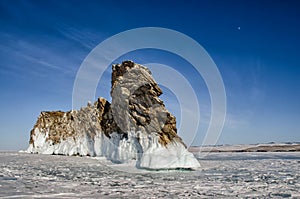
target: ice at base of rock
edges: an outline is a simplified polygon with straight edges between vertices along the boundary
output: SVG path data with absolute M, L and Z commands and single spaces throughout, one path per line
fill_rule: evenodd
M 59 144 L 53 144 L 52 141 L 46 141 L 47 133 L 41 132 L 36 128 L 35 136 L 35 148 L 31 143 L 26 151 L 26 152 L 30 153 L 49 154 L 72 155 L 104 157 L 113 162 L 120 163 L 125 163 L 129 161 L 136 160 L 136 168 L 155 169 L 166 169 L 189 168 L 196 168 L 201 167 L 199 163 L 192 153 L 191 153 L 180 143 L 169 143 L 166 147 L 161 145 L 155 137 L 150 137 L 146 140 L 138 142 L 135 136 L 131 136 L 127 139 L 122 139 L 117 133 L 113 133 L 109 139 L 103 133 L 99 133 L 93 140 L 89 140 L 85 137 L 78 137 L 75 142 L 71 137 L 65 140 L 61 140 Z M 136 134 L 130 132 L 128 134 Z
M 193 154 L 189 152 L 182 140 L 177 134 L 176 119 L 165 107 L 164 102 L 158 98 L 163 93 L 153 78 L 150 71 L 142 65 L 136 64 L 131 61 L 126 61 L 121 64 L 112 65 L 112 84 L 111 88 L 112 104 L 103 98 L 99 98 L 94 104 L 88 103 L 87 107 L 83 107 L 79 110 L 73 110 L 68 112 L 56 111 L 41 112 L 35 125 L 30 134 L 30 144 L 27 152 L 31 153 L 71 155 L 92 156 L 105 157 L 113 162 L 119 163 L 123 163 L 135 160 L 137 168 L 157 169 L 190 168 L 196 168 L 200 166 Z

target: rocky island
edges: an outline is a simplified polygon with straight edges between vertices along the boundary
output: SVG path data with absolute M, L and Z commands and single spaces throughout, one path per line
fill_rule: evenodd
M 30 134 L 30 140 L 27 152 L 32 153 L 89 156 L 103 156 L 112 161 L 118 163 L 124 163 L 130 161 L 135 161 L 136 168 L 157 169 L 190 168 L 196 168 L 200 166 L 193 154 L 188 151 L 186 146 L 182 140 L 177 134 L 176 119 L 166 108 L 163 101 L 159 97 L 162 93 L 162 91 L 152 76 L 150 70 L 144 66 L 135 63 L 131 61 L 125 61 L 120 64 L 112 65 L 111 92 L 112 101 L 110 104 L 105 98 L 99 98 L 93 103 L 88 103 L 86 107 L 83 107 L 79 110 L 72 110 L 68 112 L 57 111 L 41 112 Z

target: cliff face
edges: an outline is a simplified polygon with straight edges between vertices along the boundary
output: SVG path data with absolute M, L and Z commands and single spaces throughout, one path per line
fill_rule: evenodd
M 114 119 L 123 132 L 127 132 L 132 130 L 136 132 L 141 131 L 144 135 L 151 134 L 156 134 L 159 138 L 159 143 L 165 146 L 172 141 L 183 143 L 181 139 L 177 134 L 176 123 L 176 119 L 165 107 L 164 102 L 158 98 L 162 93 L 162 91 L 154 80 L 150 72 L 147 68 L 129 61 L 113 66 L 112 79 L 112 88 L 111 92 L 112 98 L 112 102 L 111 107 Z
M 31 132 L 28 152 L 52 154 L 79 155 L 104 156 L 114 161 L 123 162 L 135 160 L 137 167 L 156 169 L 163 168 L 191 168 L 198 167 L 199 164 L 192 154 L 187 151 L 186 147 L 181 139 L 177 134 L 176 123 L 176 119 L 165 107 L 163 101 L 158 98 L 163 93 L 153 78 L 150 71 L 142 65 L 136 64 L 131 61 L 126 61 L 121 64 L 112 65 L 112 85 L 111 90 L 112 104 L 100 97 L 94 104 L 89 104 L 77 111 L 61 112 L 62 111 L 50 112 L 41 112 L 40 116 Z

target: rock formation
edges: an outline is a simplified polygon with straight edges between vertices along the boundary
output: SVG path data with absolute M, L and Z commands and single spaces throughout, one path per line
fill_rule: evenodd
M 111 95 L 113 100 L 111 104 L 103 98 L 99 98 L 94 104 L 88 103 L 87 107 L 82 107 L 79 111 L 60 112 L 62 111 L 46 112 L 41 112 L 35 125 L 30 134 L 30 145 L 27 151 L 33 153 L 77 155 L 103 156 L 115 162 L 119 162 L 136 161 L 136 166 L 140 168 L 156 169 L 173 168 L 193 168 L 201 166 L 191 153 L 187 151 L 186 147 L 182 140 L 177 134 L 176 123 L 176 119 L 165 107 L 163 101 L 158 98 L 163 93 L 153 78 L 150 71 L 142 65 L 136 64 L 131 61 L 125 61 L 121 64 L 112 65 Z

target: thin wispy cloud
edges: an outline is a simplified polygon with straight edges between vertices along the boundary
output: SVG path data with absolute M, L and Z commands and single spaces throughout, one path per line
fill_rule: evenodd
M 61 72 L 68 73 L 72 72 L 71 69 L 65 68 L 67 67 L 59 66 L 58 66 L 43 60 L 23 53 L 18 53 L 20 57 L 22 57 L 27 60 L 35 64 L 37 64 L 42 67 L 57 71 L 57 72 Z
M 55 53 L 51 50 L 47 49 L 43 46 L 39 46 L 35 44 L 22 40 L 21 41 L 16 37 L 10 36 L 9 39 L 14 42 L 0 44 L 0 50 L 11 56 L 13 62 L 5 64 L 10 67 L 2 68 L 2 71 L 12 71 L 16 72 L 24 70 L 28 72 L 33 72 L 39 75 L 37 72 L 43 73 L 49 70 L 56 72 L 61 74 L 62 73 L 68 76 L 73 75 L 76 70 L 75 67 L 69 67 L 70 64 L 67 64 L 67 62 L 61 62 L 64 58 L 63 54 L 59 53 Z M 2 36 L 7 34 L 0 33 Z M 39 74 L 42 75 L 44 74 Z
M 79 44 L 88 50 L 92 50 L 96 45 L 95 38 L 99 38 L 101 36 L 93 34 L 87 30 L 83 30 L 81 27 L 81 29 L 74 26 L 72 26 L 62 23 L 56 25 L 56 30 L 66 38 L 66 39 L 71 40 Z

